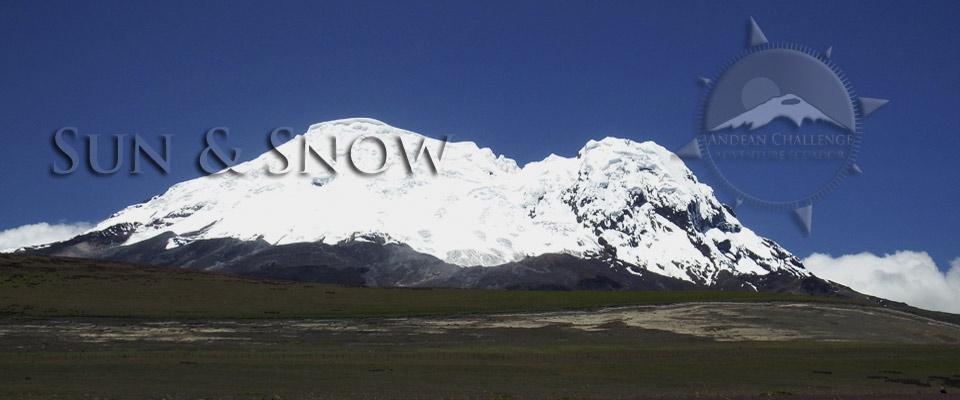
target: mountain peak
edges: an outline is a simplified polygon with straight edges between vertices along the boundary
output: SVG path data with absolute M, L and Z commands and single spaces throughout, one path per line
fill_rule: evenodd
M 371 118 L 358 117 L 356 118 L 348 118 L 317 123 L 309 126 L 308 132 L 325 127 L 341 125 L 348 126 L 358 125 L 356 126 L 368 125 L 391 128 L 395 128 L 381 121 Z
M 112 230 L 123 233 L 122 237 L 112 234 L 107 253 L 115 254 L 130 246 L 153 246 L 160 240 L 162 251 L 180 253 L 193 246 L 225 239 L 271 246 L 306 244 L 341 246 L 356 242 L 402 245 L 415 252 L 459 267 L 507 265 L 550 254 L 562 254 L 576 259 L 597 260 L 637 276 L 649 273 L 699 285 L 714 285 L 726 276 L 762 276 L 775 272 L 799 277 L 809 275 L 795 258 L 773 242 L 754 235 L 715 199 L 711 188 L 699 182 L 676 155 L 655 143 L 609 137 L 584 144 L 575 159 L 553 155 L 519 168 L 514 161 L 471 142 L 446 143 L 442 163 L 434 175 L 417 170 L 372 176 L 345 178 L 345 174 L 289 174 L 278 180 L 259 171 L 276 160 L 275 153 L 267 153 L 238 167 L 245 174 L 208 176 L 180 183 L 145 203 L 130 206 L 100 223 L 91 232 Z M 363 134 L 390 133 L 435 145 L 440 142 L 369 119 L 345 119 L 313 125 L 303 138 L 320 146 L 322 137 L 345 139 Z M 219 259 L 203 268 L 229 269 L 229 262 Z M 293 140 L 281 146 L 281 151 L 295 151 Z M 383 140 L 389 146 L 400 146 L 395 140 Z

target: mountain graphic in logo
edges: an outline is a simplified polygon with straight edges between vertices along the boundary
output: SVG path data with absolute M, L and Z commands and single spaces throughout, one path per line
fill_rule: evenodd
M 844 126 L 826 115 L 817 108 L 800 97 L 793 94 L 788 94 L 778 97 L 774 97 L 739 115 L 711 129 L 712 132 L 727 129 L 736 129 L 745 126 L 752 131 L 768 124 L 777 118 L 785 118 L 793 122 L 798 129 L 807 119 L 811 122 L 824 121 L 829 122 L 843 129 Z

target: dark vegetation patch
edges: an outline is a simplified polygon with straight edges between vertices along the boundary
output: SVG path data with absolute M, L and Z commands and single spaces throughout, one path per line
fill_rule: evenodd
M 603 290 L 553 290 L 560 287 L 529 287 L 517 289 L 547 289 L 543 290 L 500 290 L 433 288 L 377 288 L 311 283 L 244 277 L 201 271 L 96 260 L 26 255 L 0 254 L 0 317 L 65 317 L 88 316 L 153 318 L 327 318 L 435 315 L 556 310 L 628 305 L 644 305 L 695 302 L 802 302 L 859 304 L 853 301 L 796 294 L 709 290 L 658 290 L 636 291 L 618 290 L 618 283 L 600 275 L 577 282 L 584 289 L 607 289 Z M 297 273 L 323 274 L 325 270 L 319 267 L 291 269 Z

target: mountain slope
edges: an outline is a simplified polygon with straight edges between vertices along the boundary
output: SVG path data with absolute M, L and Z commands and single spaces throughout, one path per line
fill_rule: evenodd
M 176 184 L 164 194 L 120 211 L 76 239 L 27 250 L 32 253 L 104 258 L 255 275 L 385 286 L 641 288 L 725 287 L 756 290 L 774 290 L 813 277 L 791 253 L 742 226 L 729 209 L 718 202 L 709 187 L 700 183 L 674 154 L 653 143 L 611 138 L 588 142 L 573 159 L 555 156 L 519 167 L 515 162 L 469 142 L 445 143 L 367 119 L 347 119 L 319 124 L 268 153 L 225 172 Z M 288 173 L 270 174 L 288 167 Z M 384 170 L 371 176 L 362 172 Z

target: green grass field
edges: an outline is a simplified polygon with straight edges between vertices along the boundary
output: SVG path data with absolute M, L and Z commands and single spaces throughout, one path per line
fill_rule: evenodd
M 0 315 L 29 317 L 91 316 L 153 318 L 329 318 L 430 315 L 549 310 L 623 305 L 658 304 L 698 301 L 780 301 L 845 302 L 841 300 L 799 295 L 765 293 L 709 291 L 511 291 L 501 290 L 364 288 L 256 279 L 194 271 L 80 259 L 54 258 L 0 254 Z
M 443 331 L 349 329 L 361 317 L 367 326 L 377 326 L 383 317 L 433 316 L 436 321 L 458 323 L 464 314 L 535 311 L 697 302 L 762 303 L 817 303 L 855 307 L 865 319 L 880 307 L 833 299 L 765 293 L 701 291 L 647 292 L 553 292 L 439 289 L 425 290 L 344 287 L 252 279 L 193 271 L 84 260 L 0 254 L 0 398 L 105 398 L 192 399 L 196 398 L 439 399 L 599 399 L 786 396 L 890 394 L 936 393 L 941 385 L 960 392 L 960 344 L 892 342 L 724 341 L 614 323 L 597 332 L 560 324 L 536 328 L 497 327 Z M 184 334 L 171 340 L 158 336 L 120 337 L 121 328 L 163 329 L 175 323 Z M 332 319 L 343 325 L 341 330 L 285 330 L 281 323 L 306 323 Z M 205 332 L 206 337 L 225 336 L 221 339 L 192 340 L 191 332 Z M 225 323 L 242 324 L 243 330 L 231 331 Z
M 765 393 L 786 393 L 806 395 L 935 393 L 945 381 L 954 392 L 960 379 L 960 350 L 955 346 L 938 346 L 814 343 L 684 343 L 656 342 L 627 344 L 563 344 L 486 346 L 404 346 L 378 349 L 316 346 L 306 347 L 205 349 L 157 345 L 128 349 L 32 354 L 3 353 L 0 357 L 0 397 L 117 397 L 234 398 L 495 399 L 499 394 L 518 399 L 618 399 L 644 397 L 688 397 L 759 396 Z

